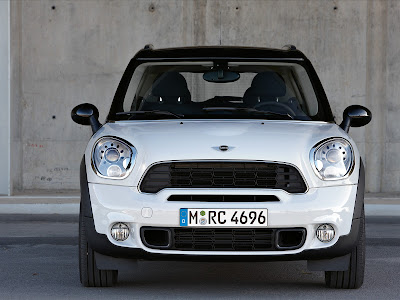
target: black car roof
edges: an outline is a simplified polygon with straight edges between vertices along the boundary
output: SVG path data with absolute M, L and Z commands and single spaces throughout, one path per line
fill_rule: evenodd
M 192 58 L 195 59 L 226 58 L 261 59 L 304 60 L 307 60 L 304 54 L 293 46 L 289 46 L 284 49 L 263 48 L 251 47 L 223 46 L 211 46 L 189 47 L 155 49 L 148 45 L 134 56 L 133 60 L 151 60 L 180 59 L 188 59 Z

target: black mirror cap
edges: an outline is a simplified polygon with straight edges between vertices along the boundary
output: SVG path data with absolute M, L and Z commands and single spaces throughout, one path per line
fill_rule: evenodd
M 372 117 L 371 111 L 365 107 L 360 105 L 351 105 L 344 110 L 343 115 L 343 120 L 340 126 L 344 131 L 348 132 L 350 127 L 361 127 L 366 125 L 371 121 Z
M 79 105 L 78 105 L 72 109 L 71 114 L 71 116 L 72 120 L 78 124 L 83 125 L 91 125 L 91 117 L 93 117 L 97 120 L 99 116 L 99 112 L 96 106 L 92 104 L 88 103 L 84 103 Z
M 81 125 L 90 125 L 92 129 L 93 134 L 97 132 L 100 129 L 101 125 L 99 121 L 98 120 L 99 116 L 99 112 L 97 108 L 97 107 L 92 104 L 88 103 L 84 103 L 79 105 L 72 109 L 71 113 L 71 117 L 73 121 Z

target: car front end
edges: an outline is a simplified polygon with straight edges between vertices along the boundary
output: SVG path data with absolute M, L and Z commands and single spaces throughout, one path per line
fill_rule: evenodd
M 93 273 L 126 268 L 133 262 L 141 259 L 174 260 L 258 261 L 281 260 L 307 260 L 309 269 L 326 271 L 327 285 L 333 287 L 360 287 L 361 277 L 346 284 L 338 284 L 335 276 L 341 272 L 350 278 L 355 249 L 360 249 L 364 230 L 364 166 L 357 147 L 347 132 L 350 126 L 363 126 L 371 120 L 370 112 L 359 105 L 345 110 L 344 122 L 339 126 L 335 124 L 322 87 L 311 65 L 301 52 L 293 53 L 293 49 L 280 52 L 265 50 L 271 57 L 262 62 L 244 57 L 250 49 L 215 48 L 221 57 L 212 59 L 208 56 L 210 49 L 196 49 L 199 58 L 183 59 L 181 53 L 195 53 L 184 48 L 157 53 L 149 48 L 131 61 L 120 83 L 106 123 L 102 126 L 97 122 L 98 110 L 89 104 L 73 109 L 72 118 L 80 124 L 91 125 L 94 133 L 87 146 L 81 166 L 81 212 L 80 216 L 81 282 L 88 286 L 108 286 L 110 282 L 98 283 L 87 275 L 87 264 L 96 264 Z M 242 57 L 226 58 L 228 51 Z M 259 49 L 253 49 L 253 55 L 264 53 Z M 109 278 L 115 278 L 115 273 L 106 273 Z M 280 63 L 275 56 L 283 56 Z M 234 91 L 239 81 L 239 92 Z
M 87 148 L 85 159 L 90 200 L 96 232 L 107 236 L 108 242 L 118 246 L 142 250 L 146 253 L 232 256 L 261 255 L 269 256 L 298 254 L 308 250 L 326 249 L 335 245 L 341 237 L 349 235 L 351 231 L 360 173 L 361 160 L 355 144 L 334 124 L 310 124 L 282 121 L 264 122 L 257 120 L 223 120 L 204 122 L 193 120 L 182 121 L 168 120 L 108 124 L 92 137 Z M 129 173 L 115 178 L 99 174 L 96 164 L 96 147 L 106 139 L 110 141 L 106 154 L 112 149 L 121 149 L 120 143 L 134 150 Z M 338 147 L 340 159 L 349 159 L 349 164 L 339 179 L 324 180 L 315 166 L 314 152 L 321 143 Z M 259 224 L 239 221 L 229 226 L 222 224 L 227 218 L 225 213 L 222 220 L 210 220 L 210 210 L 245 210 L 264 211 L 265 223 Z M 205 224 L 201 225 L 199 212 L 197 224 L 182 227 L 180 214 L 182 209 L 205 210 Z M 243 231 L 243 244 L 233 231 L 231 240 L 222 233 L 218 242 L 218 232 L 213 232 L 214 238 L 208 237 L 207 230 L 211 232 L 217 227 L 232 230 L 231 226 L 257 230 Z M 112 227 L 121 222 L 130 230 L 125 240 L 117 240 L 112 237 Z M 323 225 L 328 225 L 334 232 L 329 240 L 320 240 L 317 234 Z M 263 228 L 274 229 L 263 234 L 269 235 L 269 240 L 256 241 L 257 231 Z M 177 232 L 190 232 L 192 236 L 179 237 Z M 345 145 L 349 153 L 343 154 Z M 245 211 L 243 219 L 250 216 Z M 119 133 L 118 137 L 113 136 L 114 131 Z M 219 149 L 226 144 L 227 150 Z M 97 164 L 105 164 L 100 160 Z M 113 142 L 115 148 L 110 148 Z

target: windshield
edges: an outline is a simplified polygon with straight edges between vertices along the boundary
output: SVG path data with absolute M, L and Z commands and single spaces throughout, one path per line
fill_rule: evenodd
M 244 62 L 208 62 L 145 63 L 138 66 L 132 77 L 123 102 L 123 111 L 117 112 L 116 120 L 151 119 L 181 118 L 188 119 L 248 118 L 264 119 L 311 120 L 318 114 L 318 101 L 307 73 L 301 65 L 295 63 L 271 62 L 266 63 Z

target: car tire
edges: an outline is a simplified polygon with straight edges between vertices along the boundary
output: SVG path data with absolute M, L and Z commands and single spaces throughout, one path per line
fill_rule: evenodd
M 118 274 L 118 270 L 101 270 L 97 268 L 93 249 L 91 249 L 87 242 L 84 218 L 81 210 L 79 217 L 79 263 L 80 281 L 83 286 L 88 287 L 110 287 L 117 283 Z
M 360 226 L 359 239 L 356 246 L 350 254 L 350 265 L 348 271 L 325 271 L 325 282 L 327 287 L 338 289 L 357 289 L 361 287 L 363 283 L 364 278 L 365 266 L 365 218 L 364 207 L 362 210 L 360 221 Z

